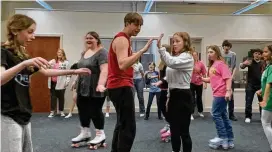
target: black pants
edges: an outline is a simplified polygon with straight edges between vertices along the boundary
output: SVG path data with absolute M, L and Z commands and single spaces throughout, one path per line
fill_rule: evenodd
M 153 100 L 154 97 L 156 94 L 157 106 L 158 117 L 161 118 L 161 113 L 160 102 L 159 104 L 161 92 L 149 92 L 149 96 L 146 112 L 146 116 L 148 119 L 150 112 L 150 110 Z
M 65 101 L 64 97 L 65 93 L 65 89 L 59 90 L 55 90 L 56 84 L 56 82 L 51 81 L 51 87 L 50 91 L 51 99 L 51 111 L 56 111 L 57 101 L 59 101 L 59 111 L 63 111 L 64 109 L 64 101 Z
M 234 115 L 234 81 L 232 81 L 232 94 L 231 99 L 228 103 L 228 107 L 229 117 L 233 117 Z
M 202 98 L 203 84 L 201 85 L 197 85 L 192 83 L 191 82 L 190 87 L 192 93 L 193 109 L 192 113 L 194 113 L 195 108 L 197 105 L 198 112 L 201 113 L 203 112 L 203 105 Z
M 246 106 L 245 112 L 245 116 L 246 118 L 250 118 L 251 120 L 252 114 L 252 104 L 254 97 L 255 93 L 262 88 L 260 87 L 262 86 L 255 86 L 251 84 L 247 84 L 246 91 L 245 89 L 246 94 L 245 99 L 246 99 L 246 103 L 245 108 Z M 260 96 L 256 96 L 258 97 L 258 101 L 260 102 L 262 101 L 262 97 Z M 261 114 L 261 108 L 259 105 L 259 110 Z
M 170 97 L 168 105 L 168 112 L 171 135 L 171 138 L 172 148 L 174 152 L 179 152 L 180 150 L 181 144 L 181 140 L 182 138 L 183 152 L 191 152 L 192 150 L 192 141 L 190 135 L 189 128 L 191 120 L 190 118 L 191 116 L 193 106 L 192 103 L 192 97 L 191 90 L 189 89 L 171 89 L 170 92 Z
M 132 87 L 119 87 L 121 88 L 112 89 L 108 89 L 110 99 L 111 99 L 116 110 L 117 116 L 117 121 L 113 135 L 112 145 L 112 149 L 111 152 L 130 152 L 131 149 L 135 138 L 136 132 L 135 110 L 134 97 L 134 92 Z
M 86 97 L 78 95 L 77 98 L 77 104 L 79 116 L 80 122 L 82 127 L 90 127 L 91 119 L 96 129 L 104 129 L 104 116 L 102 110 L 103 105 L 105 100 L 105 97 Z
M 160 101 L 159 102 L 160 106 L 159 106 L 163 115 L 164 116 L 166 121 L 169 123 L 169 121 L 167 115 L 166 109 L 167 95 L 167 90 L 161 90 Z

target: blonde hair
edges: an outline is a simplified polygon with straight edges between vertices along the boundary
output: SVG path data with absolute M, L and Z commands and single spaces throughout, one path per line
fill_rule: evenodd
M 171 46 L 167 44 L 163 44 L 162 47 L 165 47 L 167 52 L 171 54 Z M 163 69 L 165 66 L 165 62 L 161 60 L 158 67 L 159 70 L 163 70 Z
M 9 19 L 7 23 L 7 41 L 3 46 L 10 49 L 14 51 L 13 53 L 17 56 L 22 60 L 24 60 L 29 59 L 29 55 L 26 52 L 25 48 L 22 46 L 20 44 L 15 33 L 28 29 L 32 24 L 36 24 L 36 22 L 31 18 L 25 15 L 20 14 L 16 14 L 9 18 Z
M 63 50 L 65 49 L 58 49 L 58 51 L 61 51 L 63 56 L 61 60 L 62 61 L 63 61 L 67 60 L 65 51 Z M 56 61 L 58 61 L 58 55 L 56 58 Z

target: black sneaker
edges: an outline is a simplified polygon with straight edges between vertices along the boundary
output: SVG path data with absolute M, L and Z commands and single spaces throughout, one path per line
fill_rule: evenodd
M 145 116 L 144 120 L 148 120 L 150 118 L 146 117 Z
M 237 121 L 237 118 L 233 115 L 234 116 L 230 116 L 229 119 L 233 121 Z
M 163 118 L 162 117 L 158 117 L 159 120 L 163 120 Z

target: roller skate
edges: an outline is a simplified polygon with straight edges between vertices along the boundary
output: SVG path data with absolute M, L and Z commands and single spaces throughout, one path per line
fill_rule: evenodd
M 106 147 L 106 145 L 105 141 L 106 137 L 104 131 L 102 130 L 96 130 L 96 137 L 92 140 L 89 142 L 88 141 L 89 149 L 94 150 L 95 150 L 101 147 Z
M 160 131 L 160 133 L 161 135 L 169 130 L 170 128 L 169 124 L 166 124 Z
M 229 149 L 233 149 L 234 147 L 234 143 L 233 139 L 229 139 L 228 141 Z
M 229 149 L 229 143 L 227 139 L 223 139 L 216 137 L 212 139 L 209 141 L 209 147 L 213 149 L 219 149 L 221 147 L 225 150 Z
M 91 133 L 89 129 L 89 128 L 84 127 L 83 129 L 81 126 L 81 133 L 76 137 L 71 140 L 72 144 L 71 146 L 74 148 L 78 148 L 84 146 L 86 146 L 88 141 L 89 141 L 91 137 Z
M 171 134 L 169 129 L 168 131 L 162 134 L 161 136 L 161 140 L 164 142 L 170 142 L 171 138 Z

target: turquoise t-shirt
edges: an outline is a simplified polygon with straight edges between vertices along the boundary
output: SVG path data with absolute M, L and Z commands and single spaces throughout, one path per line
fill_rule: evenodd
M 262 97 L 264 97 L 264 95 L 266 84 L 271 84 L 272 86 L 272 65 L 270 65 L 272 64 L 268 65 L 262 75 L 261 81 L 262 93 Z M 269 111 L 272 111 L 272 87 L 270 90 L 270 94 L 267 102 L 267 106 L 262 109 Z

